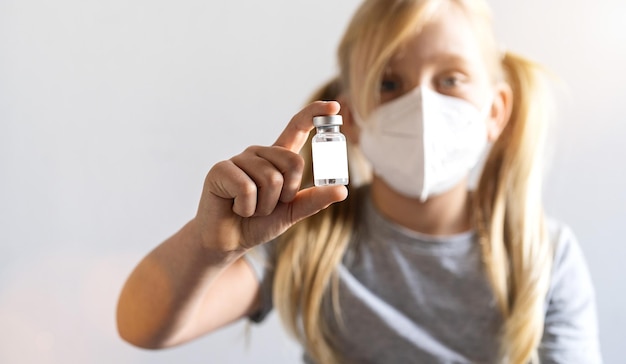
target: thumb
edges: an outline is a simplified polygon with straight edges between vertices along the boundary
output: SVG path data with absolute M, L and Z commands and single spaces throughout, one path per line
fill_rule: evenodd
M 288 209 L 291 216 L 287 216 L 287 220 L 291 220 L 291 225 L 326 208 L 333 203 L 335 203 L 346 199 L 348 195 L 348 191 L 346 187 L 342 185 L 337 186 L 328 186 L 312 187 L 299 191 L 294 199 L 291 203 L 291 209 Z

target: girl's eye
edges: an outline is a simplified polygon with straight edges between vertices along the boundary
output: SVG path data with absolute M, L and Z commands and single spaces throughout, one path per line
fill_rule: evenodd
M 381 83 L 381 87 L 380 91 L 384 93 L 385 92 L 392 92 L 397 90 L 398 88 L 398 84 L 396 81 L 390 80 L 383 80 Z
M 453 72 L 449 73 L 446 73 L 435 79 L 436 84 L 435 86 L 438 92 L 449 95 L 453 96 L 462 93 L 469 80 L 467 75 L 459 72 Z
M 447 76 L 441 79 L 439 83 L 439 86 L 449 89 L 450 88 L 458 87 L 461 81 L 456 75 L 450 75 L 452 76 Z

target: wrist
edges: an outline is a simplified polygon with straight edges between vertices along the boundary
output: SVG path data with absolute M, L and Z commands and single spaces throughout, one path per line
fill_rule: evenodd
M 195 246 L 201 256 L 211 265 L 220 265 L 227 266 L 245 254 L 247 250 L 240 247 L 232 248 L 227 244 L 221 244 L 216 236 L 203 228 L 196 218 L 194 218 L 187 223 L 183 229 L 186 237 L 184 240 L 189 242 Z

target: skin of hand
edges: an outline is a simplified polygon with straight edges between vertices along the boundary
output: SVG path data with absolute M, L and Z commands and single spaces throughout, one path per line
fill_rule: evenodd
M 312 215 L 334 203 L 344 200 L 347 196 L 347 189 L 343 186 L 333 186 L 315 187 L 300 190 L 304 161 L 298 153 L 306 141 L 309 133 L 313 126 L 312 120 L 314 116 L 338 114 L 340 106 L 335 101 L 311 103 L 294 116 L 272 146 L 251 146 L 241 153 L 228 160 L 217 163 L 207 174 L 197 214 L 194 220 L 197 231 L 204 248 L 219 256 L 240 255 L 248 249 L 277 237 L 292 225 L 302 219 Z

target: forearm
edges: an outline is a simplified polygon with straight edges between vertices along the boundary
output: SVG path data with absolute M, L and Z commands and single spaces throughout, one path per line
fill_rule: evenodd
M 259 281 L 252 269 L 241 257 L 247 250 L 276 238 L 295 223 L 347 197 L 347 189 L 343 186 L 329 186 L 300 189 L 305 162 L 298 153 L 313 127 L 312 118 L 318 115 L 334 115 L 340 110 L 336 102 L 315 102 L 295 115 L 273 145 L 269 147 L 252 146 L 230 159 L 216 163 L 206 176 L 196 217 L 176 234 L 152 251 L 137 267 L 128 279 L 120 296 L 117 313 L 118 329 L 122 337 L 134 345 L 150 348 L 159 348 L 179 344 L 216 329 L 253 312 L 259 305 Z
M 211 250 L 200 243 L 193 219 L 178 232 L 156 248 L 143 259 L 128 278 L 120 296 L 117 312 L 118 333 L 127 341 L 135 345 L 148 348 L 156 348 L 170 346 L 182 340 L 181 336 L 189 336 L 186 332 L 193 323 L 193 319 L 215 279 L 228 267 L 240 257 L 242 253 L 231 253 L 227 254 Z

